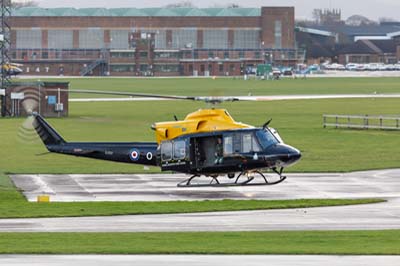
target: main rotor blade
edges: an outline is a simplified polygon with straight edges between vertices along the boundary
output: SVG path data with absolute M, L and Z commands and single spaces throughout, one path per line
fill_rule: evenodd
M 165 95 L 154 94 L 138 93 L 126 92 L 110 91 L 90 90 L 78 90 L 70 89 L 72 90 L 58 89 L 52 89 L 49 91 L 58 91 L 72 93 L 94 94 L 110 95 L 138 97 L 153 98 L 176 99 L 183 100 L 196 100 L 195 97 L 189 96 L 185 96 Z
M 168 99 L 187 100 L 198 101 L 202 101 L 207 103 L 216 104 L 228 101 L 232 102 L 241 100 L 237 97 L 214 97 L 192 96 L 188 96 L 166 95 L 156 94 L 136 93 L 130 92 L 110 91 L 90 90 L 72 89 L 68 90 L 64 89 L 49 89 L 49 91 L 74 93 L 91 94 L 109 95 L 124 96 L 136 97 L 151 98 Z

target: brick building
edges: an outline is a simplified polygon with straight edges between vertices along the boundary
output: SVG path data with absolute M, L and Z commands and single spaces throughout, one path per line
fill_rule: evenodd
M 294 22 L 294 7 L 263 7 L 259 8 L 146 8 L 142 9 L 130 8 L 117 8 L 113 9 L 93 8 L 80 9 L 66 8 L 43 9 L 39 8 L 23 8 L 14 10 L 11 24 L 12 52 L 13 61 L 24 64 L 24 73 L 30 75 L 122 75 L 126 76 L 227 75 L 240 75 L 249 67 L 268 62 L 278 65 L 293 65 L 302 59 L 302 53 L 295 49 Z

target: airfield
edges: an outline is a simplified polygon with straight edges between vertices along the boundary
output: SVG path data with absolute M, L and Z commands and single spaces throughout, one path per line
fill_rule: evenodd
M 37 195 L 50 195 L 51 204 L 94 203 L 158 202 L 220 200 L 226 199 L 247 200 L 334 199 L 342 198 L 351 199 L 380 198 L 386 202 L 362 205 L 246 211 L 231 211 L 79 217 L 0 219 L 0 234 L 27 234 L 29 241 L 33 243 L 42 236 L 56 241 L 60 234 L 113 234 L 117 234 L 166 233 L 244 233 L 264 234 L 268 232 L 310 234 L 325 231 L 340 235 L 342 231 L 367 235 L 377 232 L 397 232 L 400 228 L 400 157 L 397 131 L 363 130 L 341 130 L 322 127 L 322 114 L 398 114 L 398 78 L 368 78 L 285 80 L 273 82 L 233 80 L 187 79 L 82 79 L 72 80 L 70 87 L 84 89 L 111 89 L 115 91 L 136 91 L 145 86 L 150 89 L 140 92 L 168 94 L 208 95 L 217 90 L 217 96 L 240 95 L 244 97 L 263 97 L 256 101 L 223 104 L 235 119 L 253 125 L 261 125 L 272 116 L 272 126 L 278 129 L 285 142 L 301 149 L 304 156 L 300 162 L 290 169 L 284 182 L 275 186 L 188 188 L 177 188 L 176 184 L 185 179 L 186 175 L 171 173 L 163 174 L 156 169 L 50 154 L 41 155 L 46 151 L 42 144 L 32 139 L 22 141 L 15 136 L 23 119 L 3 120 L 4 129 L 0 137 L 9 140 L 0 151 L 1 158 L 10 158 L 0 162 L 0 191 L 9 178 L 30 204 L 33 213 L 41 205 L 36 203 Z M 48 120 L 69 141 L 151 141 L 155 138 L 149 128 L 152 122 L 170 120 L 175 114 L 180 118 L 205 105 L 178 101 L 139 101 L 128 99 L 93 97 L 89 95 L 72 96 L 70 118 Z M 293 265 L 293 260 L 311 265 L 328 264 L 339 257 L 323 256 L 261 256 L 253 258 L 254 265 L 262 265 L 266 261 L 284 265 Z M 147 265 L 158 265 L 161 261 L 177 265 L 199 261 L 205 263 L 217 263 L 230 257 L 186 257 L 175 256 L 157 257 L 150 256 L 140 260 Z M 354 265 L 397 265 L 399 257 L 349 257 L 341 262 Z M 82 263 L 92 263 L 103 259 L 124 265 L 128 257 L 108 256 L 77 256 L 70 259 Z M 11 264 L 31 257 L 21 256 L 0 257 L 0 262 L 5 261 Z M 393 250 L 388 253 L 375 247 L 360 254 L 399 254 Z M 46 257 L 41 260 L 61 266 L 64 257 Z M 4 203 L 11 202 L 17 195 L 0 197 Z M 122 254 L 119 250 L 102 249 L 102 253 Z M 123 254 L 139 254 L 130 250 L 127 243 Z M 317 254 L 332 254 L 330 247 Z M 382 243 L 392 243 L 395 250 L 397 244 L 382 238 Z M 316 254 L 312 251 L 285 254 Z M 369 238 L 368 245 L 374 245 L 375 238 Z M 262 243 L 260 254 L 269 246 Z M 37 246 L 21 253 L 35 252 Z M 214 253 L 214 251 L 200 251 L 194 254 Z M 60 249 L 62 254 L 77 253 Z M 197 242 L 198 236 L 184 244 Z M 336 254 L 348 254 L 344 248 Z M 366 98 L 350 96 L 368 94 Z M 193 83 L 186 92 L 181 90 Z M 216 243 L 230 238 L 221 237 Z M 342 96 L 329 98 L 328 94 Z M 305 95 L 320 95 L 313 98 Z M 315 242 L 320 246 L 320 238 Z M 101 251 L 90 250 L 94 254 Z M 239 239 L 248 239 L 245 235 Z M 51 248 L 51 244 L 43 249 Z

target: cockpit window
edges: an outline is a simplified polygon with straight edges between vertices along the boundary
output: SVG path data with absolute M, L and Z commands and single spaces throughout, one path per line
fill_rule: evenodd
M 265 149 L 271 146 L 272 145 L 279 143 L 279 142 L 273 134 L 267 129 L 263 130 L 260 130 L 256 132 L 256 134 L 260 143 L 264 149 Z

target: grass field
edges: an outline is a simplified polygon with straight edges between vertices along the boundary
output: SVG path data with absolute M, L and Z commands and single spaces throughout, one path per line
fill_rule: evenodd
M 183 233 L 45 233 L 0 233 L 0 253 L 13 254 L 137 254 L 313 254 L 348 255 L 352 254 L 367 255 L 400 255 L 400 230 L 386 230 L 382 231 L 311 231 L 289 232 L 209 232 Z
M 283 95 L 306 94 L 351 94 L 396 93 L 400 93 L 400 78 L 393 77 L 383 78 L 320 78 L 298 79 L 285 78 L 279 81 L 243 80 L 243 79 L 227 77 L 229 78 L 218 78 L 214 80 L 210 78 L 82 78 L 68 79 L 62 78 L 40 79 L 44 81 L 61 81 L 70 82 L 70 89 L 108 90 L 111 91 L 127 91 L 141 93 L 199 96 L 246 96 L 251 93 L 253 95 Z M 87 94 L 71 94 L 71 98 L 102 97 L 114 97 L 110 96 Z M 16 81 L 36 81 L 34 80 L 16 79 Z
M 235 78 L 218 78 L 214 80 L 210 78 L 158 78 L 154 79 L 142 78 L 79 78 L 75 79 L 43 79 L 51 81 L 70 81 L 72 89 L 109 90 L 116 91 L 128 91 L 146 93 L 171 94 L 177 95 L 218 96 L 245 96 L 250 93 L 254 95 L 317 94 L 336 94 L 365 93 L 369 94 L 374 93 L 400 93 L 400 78 L 326 78 L 292 79 L 288 78 L 277 81 L 244 80 Z M 73 94 L 72 97 L 103 97 L 98 95 Z
M 260 126 L 269 118 L 273 118 L 271 126 L 278 129 L 285 142 L 300 149 L 303 155 L 301 161 L 293 167 L 287 169 L 287 171 L 304 172 L 341 172 L 357 170 L 392 168 L 400 167 L 399 131 L 323 129 L 322 124 L 322 114 L 396 114 L 399 110 L 400 99 L 338 99 L 336 100 L 298 100 L 278 102 L 248 102 L 228 103 L 223 105 L 237 121 Z M 149 102 L 130 102 L 112 103 L 108 102 L 88 103 L 70 103 L 70 117 L 66 119 L 48 119 L 67 140 L 76 141 L 154 141 L 154 133 L 150 128 L 152 122 L 172 120 L 175 113 L 181 119 L 188 113 L 205 106 L 203 104 L 181 101 L 153 101 Z M 0 139 L 5 140 L 0 145 L 0 172 L 7 173 L 121 173 L 144 172 L 143 167 L 139 166 L 100 161 L 54 154 L 35 156 L 46 151 L 45 147 L 38 141 L 34 143 L 22 141 L 16 136 L 24 119 L 0 119 Z M 151 168 L 149 172 L 158 172 L 159 168 Z M 36 133 L 32 132 L 36 139 Z

